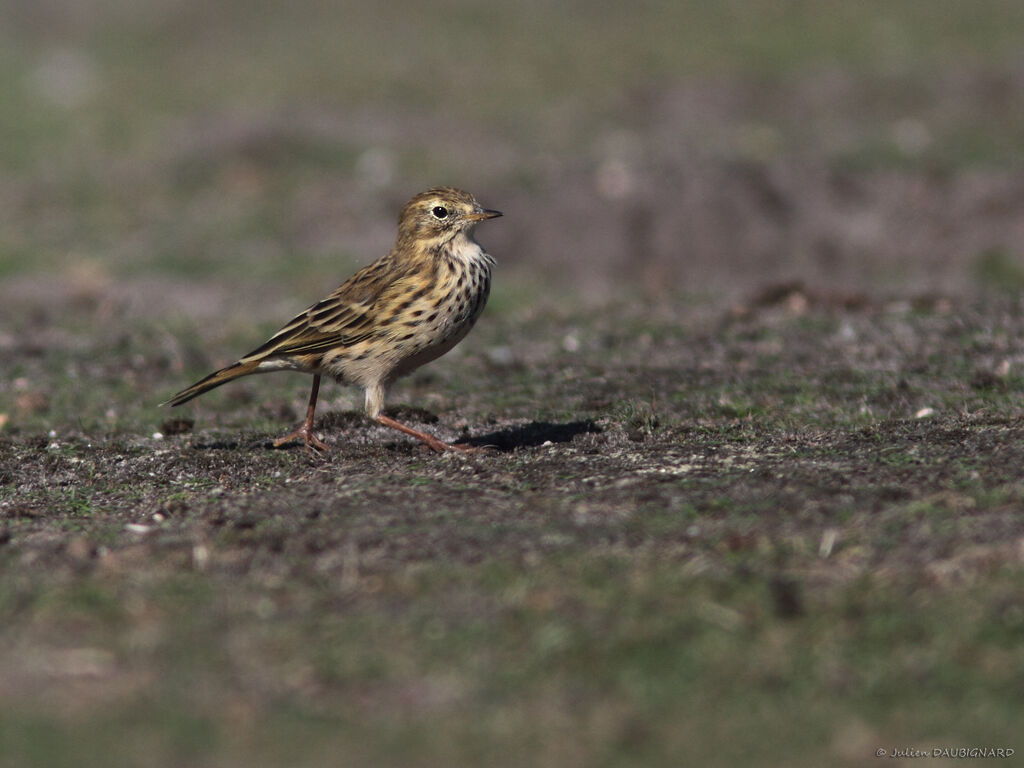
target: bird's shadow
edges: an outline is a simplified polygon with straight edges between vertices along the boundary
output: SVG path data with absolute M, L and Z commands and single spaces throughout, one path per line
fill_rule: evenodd
M 502 452 L 509 452 L 519 448 L 535 447 L 550 443 L 563 443 L 570 442 L 578 435 L 588 433 L 598 433 L 602 431 L 598 425 L 588 420 L 563 423 L 535 422 L 465 439 L 458 440 L 458 444 L 492 448 Z

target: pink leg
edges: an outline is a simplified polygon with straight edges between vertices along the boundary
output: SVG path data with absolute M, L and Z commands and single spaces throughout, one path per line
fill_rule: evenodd
M 329 447 L 313 434 L 313 423 L 321 376 L 317 373 L 314 378 L 305 420 L 297 430 L 274 441 L 273 446 L 277 447 L 299 439 L 303 440 L 306 450 L 310 453 L 315 455 L 318 451 L 328 451 Z
M 414 429 L 384 415 L 381 414 L 376 417 L 376 421 L 381 424 L 398 430 L 408 435 L 415 437 L 424 443 L 433 450 L 439 453 L 445 451 L 473 452 L 479 450 L 473 446 L 454 445 L 444 442 L 424 432 Z

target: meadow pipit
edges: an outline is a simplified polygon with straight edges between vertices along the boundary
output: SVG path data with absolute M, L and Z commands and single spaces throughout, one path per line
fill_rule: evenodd
M 482 311 L 488 298 L 493 260 L 472 237 L 475 224 L 503 214 L 482 208 L 471 194 L 451 187 L 435 187 L 412 198 L 400 213 L 397 239 L 390 253 L 356 273 L 338 289 L 291 320 L 262 346 L 173 396 L 166 404 L 177 406 L 228 381 L 251 374 L 288 370 L 314 374 L 305 421 L 296 431 L 273 442 L 275 447 L 300 438 L 309 450 L 328 448 L 312 431 L 321 375 L 333 376 L 339 382 L 356 385 L 365 389 L 365 412 L 372 420 L 417 438 L 436 451 L 468 449 L 443 442 L 433 436 L 400 423 L 382 413 L 387 388 L 394 380 L 443 355 L 465 337 Z

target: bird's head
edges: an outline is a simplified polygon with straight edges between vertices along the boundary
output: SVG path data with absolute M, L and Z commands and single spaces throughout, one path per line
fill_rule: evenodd
M 399 219 L 399 242 L 413 242 L 426 247 L 436 247 L 444 244 L 461 233 L 469 233 L 478 222 L 503 215 L 499 211 L 484 209 L 470 193 L 451 187 L 436 187 L 416 195 L 404 206 Z

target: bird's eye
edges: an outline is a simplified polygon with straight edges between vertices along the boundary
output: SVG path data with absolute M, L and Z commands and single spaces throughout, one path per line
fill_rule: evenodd
M 435 206 L 432 211 L 433 215 L 438 219 L 443 219 L 448 216 L 449 212 L 445 207 L 441 206 Z

